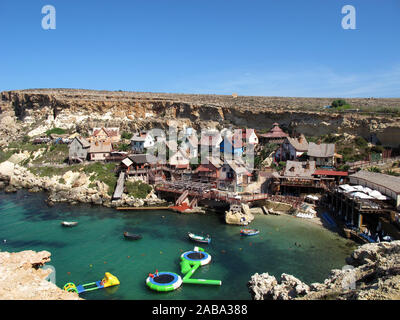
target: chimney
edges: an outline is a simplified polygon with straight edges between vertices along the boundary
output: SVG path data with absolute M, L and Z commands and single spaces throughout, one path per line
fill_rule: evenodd
M 303 137 L 301 134 L 298 138 L 298 142 L 301 143 L 303 142 Z
M 310 168 L 310 164 L 308 160 L 306 163 L 306 170 L 309 170 Z

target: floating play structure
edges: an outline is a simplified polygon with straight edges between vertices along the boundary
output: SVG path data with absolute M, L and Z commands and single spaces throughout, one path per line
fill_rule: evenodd
M 193 275 L 199 267 L 209 264 L 211 261 L 211 255 L 207 253 L 201 248 L 195 247 L 193 251 L 184 252 L 180 258 L 181 273 L 184 274 L 183 280 L 178 274 L 170 272 L 157 272 L 154 274 L 149 274 L 149 276 L 146 280 L 146 283 L 149 288 L 160 292 L 171 291 L 178 289 L 183 284 L 217 285 L 222 285 L 222 280 L 196 279 L 192 278 Z
M 149 288 L 160 292 L 166 292 L 175 290 L 179 288 L 182 284 L 182 278 L 178 275 L 174 273 L 170 272 L 159 272 L 157 270 L 155 274 L 149 274 L 149 276 L 146 280 L 146 283 Z
M 65 284 L 63 289 L 66 291 L 71 292 L 75 292 L 79 294 L 85 292 L 101 289 L 114 286 L 121 284 L 120 283 L 117 277 L 108 272 L 106 272 L 104 278 L 100 281 L 98 281 L 86 284 L 76 286 L 74 283 L 69 283 Z

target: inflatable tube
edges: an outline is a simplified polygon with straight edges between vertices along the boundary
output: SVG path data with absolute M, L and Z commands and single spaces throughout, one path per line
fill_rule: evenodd
M 191 278 L 198 268 L 211 262 L 211 256 L 203 250 L 198 250 L 199 248 L 195 248 L 195 250 L 186 252 L 181 255 L 181 272 L 185 275 L 183 279 L 183 283 L 188 284 L 213 285 L 222 285 L 222 280 L 194 279 Z
M 68 283 L 66 284 L 65 284 L 63 289 L 68 292 L 74 292 L 78 293 L 78 290 L 75 284 L 73 283 Z
M 189 251 L 187 252 L 186 252 L 181 255 L 181 259 L 189 262 L 190 265 L 193 265 L 199 262 L 201 266 L 203 266 L 209 264 L 211 261 L 211 256 L 207 253 L 203 251 Z
M 146 279 L 146 283 L 149 288 L 156 291 L 161 292 L 166 292 L 175 290 L 179 288 L 182 284 L 182 278 L 178 275 L 174 273 L 170 272 L 158 272 L 158 275 L 153 276 L 155 277 L 150 277 L 150 276 Z

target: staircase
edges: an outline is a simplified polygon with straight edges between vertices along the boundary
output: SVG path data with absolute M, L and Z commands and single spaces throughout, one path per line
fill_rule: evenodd
M 187 190 L 185 190 L 177 200 L 176 203 L 176 205 L 179 205 L 177 206 L 181 205 L 184 200 L 188 197 L 189 191 Z
M 189 206 L 189 207 L 193 208 L 197 206 L 198 202 L 198 198 L 196 197 L 195 197 L 190 201 Z

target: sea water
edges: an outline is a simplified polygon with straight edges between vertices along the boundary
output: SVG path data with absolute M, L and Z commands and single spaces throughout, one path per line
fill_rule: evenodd
M 49 208 L 45 203 L 46 195 L 42 193 L 32 194 L 25 191 L 20 191 L 14 194 L 0 193 L 0 247 L 2 251 L 15 252 L 26 250 L 40 251 L 45 250 L 51 252 L 51 263 L 56 271 L 56 284 L 61 288 L 69 281 L 77 285 L 101 280 L 106 271 L 120 278 L 120 286 L 80 294 L 83 299 L 223 299 L 252 299 L 246 286 L 252 274 L 266 272 L 277 277 L 284 273 L 291 274 L 308 283 L 323 281 L 329 274 L 331 269 L 340 268 L 345 264 L 345 259 L 355 247 L 354 243 L 317 225 L 294 217 L 257 215 L 249 227 L 260 229 L 260 235 L 244 237 L 239 234 L 241 227 L 224 224 L 223 215 L 217 213 L 197 214 L 181 214 L 170 211 L 120 211 L 99 206 L 59 204 Z M 196 245 L 204 248 L 212 257 L 212 263 L 195 271 L 194 278 L 222 280 L 222 286 L 213 286 L 190 284 L 184 284 L 176 291 L 165 293 L 153 292 L 144 284 L 148 274 L 157 271 L 168 271 L 180 274 L 179 258 L 182 253 L 193 249 Z M 187 238 L 188 231 L 198 234 L 209 234 L 212 238 L 211 245 L 195 243 Z M 123 236 L 124 231 L 141 234 L 143 238 L 135 241 L 126 241 Z M 62 221 L 79 221 L 78 226 L 70 228 L 60 226 Z

